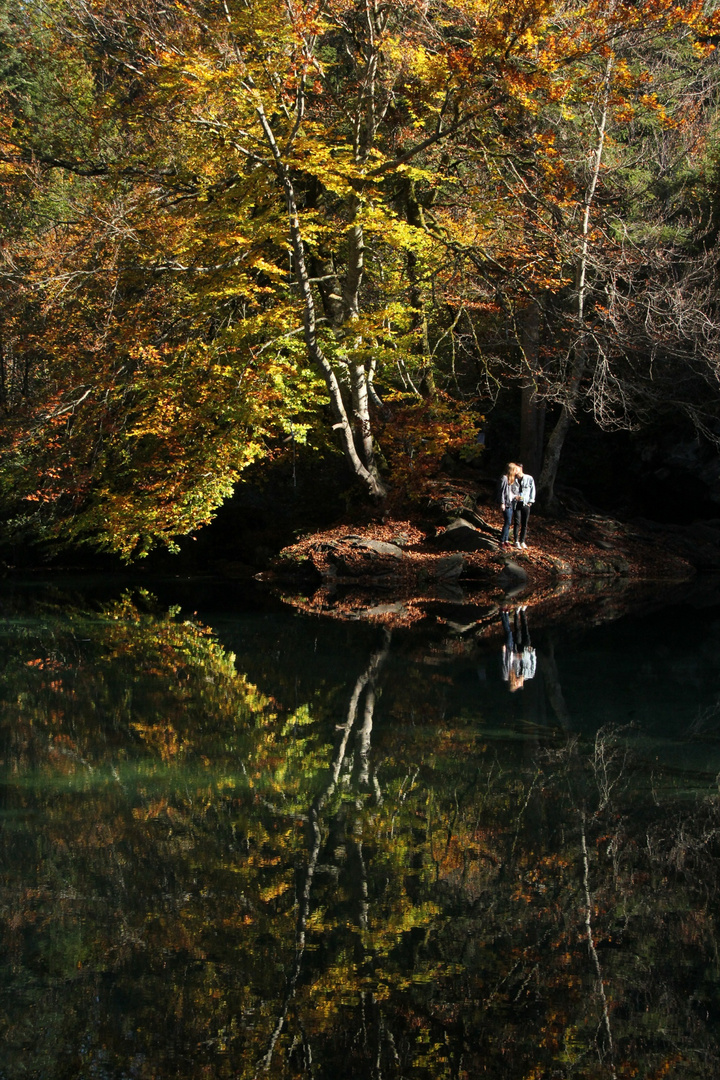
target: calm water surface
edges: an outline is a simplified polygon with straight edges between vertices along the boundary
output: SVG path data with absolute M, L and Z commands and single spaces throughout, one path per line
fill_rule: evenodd
M 316 1078 L 509 1078 L 716 1077 L 720 1072 L 720 800 L 720 607 L 675 606 L 599 627 L 533 625 L 533 611 L 510 613 L 489 639 L 435 622 L 390 634 L 375 624 L 334 622 L 166 584 L 155 593 L 77 582 L 58 587 L 4 584 L 0 620 L 3 680 L 0 692 L 0 1078 Z

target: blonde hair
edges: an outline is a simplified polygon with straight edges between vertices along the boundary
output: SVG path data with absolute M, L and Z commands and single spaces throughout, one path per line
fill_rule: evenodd
M 513 462 L 508 462 L 505 468 L 505 472 L 507 476 L 510 483 L 514 481 L 518 471 L 518 465 Z
M 512 665 L 509 672 L 508 687 L 511 693 L 523 688 L 524 684 L 524 676 L 516 672 Z

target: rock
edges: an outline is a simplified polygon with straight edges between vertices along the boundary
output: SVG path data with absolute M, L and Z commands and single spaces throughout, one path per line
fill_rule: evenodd
M 469 522 L 463 518 L 456 518 L 435 541 L 437 546 L 445 550 L 464 551 L 487 550 L 494 551 L 498 549 L 498 542 L 482 533 Z
M 564 559 L 558 556 L 549 555 L 547 559 L 551 566 L 555 576 L 562 579 L 571 579 L 573 576 L 573 568 L 571 563 Z
M 517 563 L 511 560 L 507 560 L 502 571 L 500 572 L 499 577 L 501 583 L 507 583 L 511 585 L 515 585 L 521 582 L 527 582 L 528 576 L 526 570 Z
M 427 615 L 450 625 L 476 625 L 480 622 L 496 616 L 498 612 L 498 607 L 496 603 L 489 603 L 462 602 L 462 600 L 448 597 L 441 600 L 431 601 L 423 606 Z
M 390 575 L 396 576 L 395 572 L 397 568 L 395 561 L 370 552 L 365 552 L 359 557 L 350 553 L 345 554 L 341 552 L 332 554 L 331 559 L 337 569 L 338 574 L 344 577 L 355 578 L 376 578 Z
M 316 584 L 320 582 L 323 576 L 311 558 L 306 556 L 300 559 L 281 554 L 272 561 L 271 568 L 272 576 L 277 580 L 299 583 Z
M 382 589 L 398 588 L 402 582 L 400 575 L 387 572 L 383 573 L 381 568 L 381 573 L 374 576 L 369 575 L 362 578 L 363 587 L 376 587 Z
M 437 595 L 446 600 L 457 602 L 461 602 L 464 598 L 466 594 L 462 587 L 456 584 L 440 581 L 437 587 Z
M 462 573 L 466 565 L 465 561 L 461 555 L 454 554 L 439 560 L 434 566 L 431 572 L 434 579 L 438 581 L 446 581 L 458 578 Z
M 335 564 L 339 575 L 352 578 L 373 578 L 390 575 L 397 570 L 397 563 L 404 557 L 401 548 L 394 544 L 358 537 L 344 537 L 344 544 L 326 552 L 328 560 Z
M 407 614 L 407 610 L 401 602 L 390 604 L 379 604 L 373 607 L 366 609 L 364 613 L 365 616 L 379 616 L 391 614 L 402 615 Z
M 468 504 L 468 500 L 466 500 L 463 506 L 462 511 L 463 520 L 466 520 L 480 529 L 488 533 L 493 537 L 498 536 L 498 530 L 487 522 L 477 511 L 474 507 Z
M 380 556 L 387 556 L 398 559 L 403 558 L 403 553 L 400 547 L 395 544 L 369 539 L 360 538 L 352 541 L 352 547 L 362 549 L 368 551 Z

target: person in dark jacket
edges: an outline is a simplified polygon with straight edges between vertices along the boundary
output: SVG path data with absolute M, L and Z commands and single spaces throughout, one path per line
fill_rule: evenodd
M 513 520 L 513 526 L 514 544 L 516 548 L 527 549 L 527 537 L 528 521 L 531 507 L 535 501 L 536 495 L 536 489 L 533 477 L 523 472 L 522 463 L 516 466 L 517 470 L 515 483 L 519 492 L 514 503 Z
M 520 489 L 517 480 L 517 474 L 518 466 L 512 462 L 508 462 L 498 484 L 498 500 L 504 516 L 500 542 L 500 548 L 509 547 L 509 535 L 515 509 L 515 502 L 519 495 Z

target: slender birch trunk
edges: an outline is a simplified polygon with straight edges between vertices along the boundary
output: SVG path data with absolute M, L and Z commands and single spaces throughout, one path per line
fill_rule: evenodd
M 565 439 L 573 419 L 582 380 L 588 364 L 588 332 L 586 324 L 586 308 L 589 285 L 588 276 L 590 245 L 590 223 L 591 213 L 602 164 L 608 118 L 611 80 L 614 59 L 611 55 L 606 64 L 603 84 L 601 110 L 596 126 L 597 132 L 597 142 L 591 158 L 591 170 L 584 200 L 580 252 L 576 267 L 576 318 L 577 336 L 563 404 L 560 415 L 549 437 L 538 485 L 539 501 L 544 508 L 551 511 L 556 508 L 557 502 L 554 489 L 561 454 Z
M 545 403 L 537 394 L 536 374 L 539 364 L 539 354 L 542 317 L 541 300 L 534 299 L 521 313 L 522 327 L 521 344 L 526 371 L 525 380 L 521 388 L 520 439 L 520 458 L 526 472 L 534 476 L 538 474 L 542 461 L 546 408 Z

